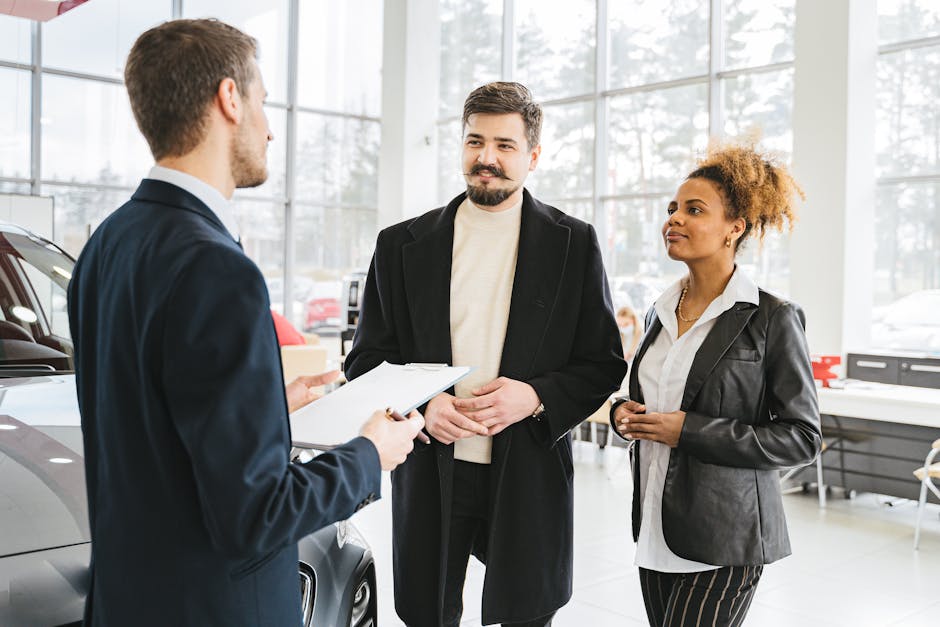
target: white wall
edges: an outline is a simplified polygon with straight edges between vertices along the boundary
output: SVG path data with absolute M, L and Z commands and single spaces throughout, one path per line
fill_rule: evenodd
M 53 198 L 45 197 L 9 194 L 0 194 L 0 222 L 7 222 L 27 229 L 39 235 L 51 240 L 53 239 Z
M 379 167 L 379 188 L 378 225 L 380 229 L 412 216 L 416 216 L 437 206 L 436 197 L 437 165 L 436 128 L 439 82 L 439 32 L 437 0 L 386 0 L 384 14 L 382 115 L 382 140 Z
M 808 320 L 807 333 L 812 353 L 839 354 L 868 345 L 871 323 L 874 237 L 872 229 L 875 195 L 875 66 L 877 58 L 877 4 L 871 0 L 796 0 L 794 113 L 793 118 L 793 172 L 808 197 L 790 244 L 790 296 L 804 307 Z

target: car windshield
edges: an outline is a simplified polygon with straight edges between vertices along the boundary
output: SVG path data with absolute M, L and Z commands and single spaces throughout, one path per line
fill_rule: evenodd
M 0 230 L 0 377 L 20 376 L 42 372 L 73 372 L 73 349 L 69 334 L 66 307 L 66 292 L 74 264 L 73 260 L 59 248 L 50 242 L 21 230 L 5 227 Z

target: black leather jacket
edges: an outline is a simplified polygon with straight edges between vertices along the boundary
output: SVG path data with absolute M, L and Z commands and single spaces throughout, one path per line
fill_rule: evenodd
M 694 358 L 679 409 L 687 412 L 678 445 L 672 449 L 666 474 L 662 506 L 664 538 L 670 549 L 679 557 L 720 566 L 767 564 L 791 554 L 782 501 L 778 469 L 809 464 L 820 453 L 821 441 L 818 404 L 804 329 L 805 316 L 798 306 L 760 290 L 759 306 L 741 301 L 719 316 Z M 646 317 L 646 331 L 630 369 L 629 397 L 643 403 L 637 372 L 645 353 L 663 327 L 653 308 Z M 634 479 L 633 534 L 636 541 L 642 517 L 639 486 L 639 447 L 631 446 Z M 611 411 L 612 425 L 614 412 L 624 398 L 615 402 Z

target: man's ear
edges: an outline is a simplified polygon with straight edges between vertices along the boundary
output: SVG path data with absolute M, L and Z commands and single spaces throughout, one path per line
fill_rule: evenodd
M 529 171 L 535 171 L 540 155 L 541 151 L 541 144 L 537 144 L 530 152 L 530 156 Z
M 225 118 L 234 124 L 239 124 L 242 114 L 242 98 L 235 81 L 231 78 L 225 78 L 220 82 L 217 93 L 216 99 L 218 103 L 220 111 Z

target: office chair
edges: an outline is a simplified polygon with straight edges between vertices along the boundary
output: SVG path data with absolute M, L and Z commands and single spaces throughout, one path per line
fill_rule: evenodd
M 913 471 L 914 476 L 921 481 L 921 488 L 918 506 L 917 520 L 915 529 L 914 544 L 914 550 L 918 550 L 921 524 L 924 511 L 926 507 L 927 490 L 930 489 L 933 494 L 940 500 L 940 490 L 932 480 L 936 478 L 940 478 L 940 462 L 934 463 L 934 460 L 940 451 L 940 439 L 933 442 L 931 450 L 925 459 L 924 466 Z

